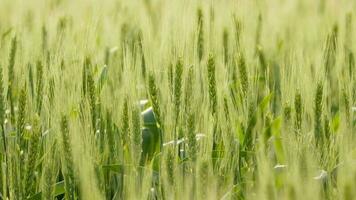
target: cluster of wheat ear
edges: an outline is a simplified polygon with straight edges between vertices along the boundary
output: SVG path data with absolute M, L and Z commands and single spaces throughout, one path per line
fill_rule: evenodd
M 356 177 L 356 114 L 355 47 L 353 37 L 355 31 L 354 10 L 356 2 L 343 0 L 337 2 L 330 0 L 209 1 L 151 0 L 105 0 L 101 1 L 35 0 L 29 2 L 18 0 L 0 0 L 0 199 L 11 200 L 64 199 L 68 200 L 85 199 L 274 199 L 355 199 Z

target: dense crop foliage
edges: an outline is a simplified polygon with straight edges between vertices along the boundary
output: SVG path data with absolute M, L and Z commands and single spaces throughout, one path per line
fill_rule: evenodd
M 356 111 L 355 46 L 354 35 L 356 2 L 349 0 L 236 0 L 203 1 L 165 0 L 0 0 L 0 199 L 69 199 L 273 199 L 354 199 L 356 195 Z

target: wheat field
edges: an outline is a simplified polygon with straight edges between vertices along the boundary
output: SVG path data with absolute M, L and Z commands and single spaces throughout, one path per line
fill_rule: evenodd
M 67 200 L 136 199 L 160 200 L 177 199 L 269 199 L 295 200 L 300 199 L 356 199 L 356 115 L 355 20 L 356 1 L 349 0 L 110 0 L 0 0 L 0 199 L 15 200 L 63 199 Z

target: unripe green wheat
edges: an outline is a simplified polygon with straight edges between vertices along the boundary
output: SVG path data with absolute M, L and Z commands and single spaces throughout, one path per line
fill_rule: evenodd
M 176 123 L 177 123 L 179 116 L 180 112 L 181 96 L 182 80 L 183 68 L 183 64 L 181 59 L 178 59 L 177 63 L 176 63 L 174 81 L 174 101 L 175 111 Z
M 2 128 L 4 123 L 5 117 L 5 104 L 4 91 L 3 74 L 3 70 L 1 66 L 0 67 L 0 122 L 1 126 L 0 127 Z M 2 130 L 1 130 L 2 132 L 4 131 Z
M 63 71 L 65 70 L 65 62 L 63 58 L 60 63 L 60 70 Z
M 188 113 L 187 126 L 188 146 L 188 151 L 189 155 L 192 161 L 195 162 L 197 158 L 197 150 L 198 152 L 197 146 L 195 130 L 195 125 L 196 119 L 195 121 L 195 116 L 194 112 L 191 111 L 189 115 Z
M 303 110 L 302 105 L 302 100 L 301 95 L 299 90 L 297 90 L 294 101 L 295 118 L 295 131 L 296 133 L 300 133 L 302 126 L 302 114 Z
M 62 145 L 62 152 L 63 150 L 62 157 L 62 162 L 65 184 L 65 191 L 66 199 L 71 200 L 75 200 L 76 198 L 75 180 L 74 173 L 74 166 L 73 161 L 71 144 L 68 121 L 67 116 L 63 115 L 61 119 L 61 125 Z
M 324 62 L 325 72 L 328 77 L 329 79 L 331 75 L 332 66 L 333 67 L 335 66 L 336 58 L 337 45 L 338 35 L 338 29 L 337 25 L 334 25 L 332 31 L 328 36 L 326 42 L 326 46 L 324 52 Z
M 7 198 L 7 194 L 9 185 L 9 173 L 8 165 L 9 167 L 8 156 L 8 148 L 7 139 L 5 133 L 4 125 L 5 115 L 5 104 L 4 93 L 2 68 L 0 65 L 0 120 L 1 136 L 3 148 L 2 152 L 3 154 L 3 161 L 2 161 L 5 165 L 1 170 L 3 173 L 1 177 L 2 177 L 4 181 L 3 182 L 4 184 L 2 192 L 3 192 L 4 198 Z
M 138 37 L 139 42 L 138 45 L 139 43 L 139 48 L 141 56 L 141 73 L 143 78 L 145 79 L 146 77 L 146 63 L 143 47 L 143 40 L 142 31 L 140 31 Z
M 35 96 L 34 80 L 33 75 L 32 64 L 30 63 L 29 62 L 27 66 L 28 72 L 28 80 L 30 89 L 31 97 L 34 98 Z
M 112 122 L 112 115 L 108 109 L 106 112 L 106 132 L 108 145 L 109 151 L 109 162 L 114 162 L 115 157 L 116 153 L 116 146 L 114 132 Z
M 342 92 L 342 96 L 344 107 L 345 116 L 346 124 L 349 125 L 350 125 L 350 106 L 351 108 L 350 103 L 349 96 L 346 89 L 343 89 Z
M 130 132 L 129 127 L 129 117 L 128 102 L 127 98 L 125 98 L 123 106 L 121 124 L 121 136 L 123 143 L 123 145 L 124 147 L 129 149 L 130 148 L 130 144 L 129 136 Z
M 208 75 L 209 91 L 209 95 L 210 107 L 212 115 L 215 116 L 217 109 L 217 89 L 215 75 L 215 60 L 213 56 L 214 55 L 210 55 L 208 60 L 207 67 Z
M 324 119 L 324 136 L 326 140 L 326 142 L 329 142 L 331 136 L 330 123 L 328 118 L 325 114 Z
M 316 90 L 314 102 L 314 133 L 315 139 L 317 146 L 321 141 L 322 137 L 322 123 L 321 119 L 323 106 L 323 84 L 320 82 L 319 82 Z
M 248 75 L 246 67 L 245 59 L 243 55 L 244 54 L 240 54 L 238 58 L 238 67 L 240 75 L 240 81 L 241 87 L 243 94 L 244 97 L 246 97 L 248 92 L 249 83 L 248 79 Z
M 170 63 L 168 66 L 168 80 L 169 84 L 170 94 L 173 100 L 174 97 L 173 94 L 174 96 L 174 76 L 173 63 Z
M 24 131 L 25 123 L 26 111 L 27 97 L 27 93 L 26 89 L 22 89 L 20 92 L 19 103 L 19 107 L 18 105 L 19 110 L 17 118 L 17 138 L 19 146 L 21 147 L 23 143 L 23 139 L 22 139 Z
M 242 27 L 241 22 L 235 15 L 234 18 L 234 23 L 235 39 L 237 52 L 238 54 L 241 46 L 240 41 L 241 43 L 241 35 Z
M 16 36 L 12 39 L 11 44 L 11 46 L 9 58 L 8 71 L 8 93 L 7 98 L 8 98 L 10 102 L 10 105 L 11 121 L 13 125 L 15 122 L 14 102 L 14 89 L 15 73 L 14 71 L 15 59 L 17 48 L 17 41 Z
M 265 125 L 264 125 L 265 127 L 264 136 L 263 138 L 265 147 L 267 147 L 268 144 L 267 143 L 269 139 L 272 135 L 271 125 L 272 117 L 270 113 L 267 113 L 265 119 Z
M 15 60 L 17 49 L 17 40 L 16 36 L 12 39 L 11 44 L 11 46 L 9 58 L 8 71 L 8 81 L 9 85 L 13 85 L 15 80 L 15 74 L 14 70 Z
M 85 59 L 85 60 L 83 64 L 82 77 L 82 90 L 83 96 L 86 96 L 87 92 L 87 83 L 88 85 L 87 78 L 89 69 L 91 65 L 90 60 L 88 57 L 86 58 Z
M 229 86 L 230 91 L 230 95 L 232 99 L 232 101 L 235 107 L 237 106 L 238 84 L 240 80 L 238 80 L 237 70 L 239 66 L 238 65 L 237 58 L 234 63 L 233 61 L 233 65 L 231 65 L 231 69 L 229 73 L 231 74 L 230 79 L 230 88 Z
M 96 131 L 97 127 L 97 111 L 96 100 L 96 96 L 95 91 L 96 91 L 95 87 L 94 76 L 90 69 L 88 69 L 87 74 L 87 92 L 89 101 L 91 116 L 92 128 L 94 132 Z
M 105 139 L 106 123 L 104 119 L 104 114 L 102 110 L 103 108 L 102 103 L 100 97 L 98 100 L 97 108 L 98 106 L 97 112 L 98 116 L 98 129 L 95 133 L 96 137 L 98 137 L 98 139 L 99 149 L 100 153 L 104 153 L 105 146 L 106 142 Z M 103 160 L 105 160 L 104 158 Z
M 38 61 L 37 64 L 37 69 L 36 76 L 37 80 L 36 85 L 36 105 L 37 113 L 40 115 L 42 107 L 43 91 L 44 83 L 43 70 L 43 66 L 41 61 Z
M 36 182 L 35 177 L 35 172 L 37 157 L 39 150 L 38 151 L 39 145 L 39 140 L 41 136 L 41 127 L 39 123 L 39 119 L 40 118 L 36 117 L 33 124 L 33 129 L 32 134 L 30 139 L 30 143 L 25 167 L 24 196 L 26 198 L 34 194 L 34 183 Z
M 131 133 L 131 142 L 132 146 L 131 150 L 133 151 L 133 158 L 139 158 L 141 151 L 142 140 L 140 124 L 141 124 L 140 118 L 140 114 L 138 108 L 134 107 L 132 107 L 131 116 L 131 125 L 130 129 Z M 136 163 L 138 163 L 140 159 L 136 159 Z
M 174 174 L 175 166 L 175 152 L 174 154 L 173 150 L 168 150 L 167 153 L 166 164 L 166 168 L 168 180 L 169 183 L 172 187 L 175 183 L 175 172 Z
M 287 104 L 284 106 L 283 113 L 284 122 L 286 125 L 289 124 L 290 121 L 292 116 L 291 117 L 292 113 L 292 109 L 290 105 L 288 104 Z
M 120 34 L 121 46 L 124 47 L 127 43 L 128 37 L 129 27 L 127 23 L 123 23 L 121 26 L 120 32 L 121 36 Z
M 254 139 L 253 130 L 255 126 L 257 121 L 256 116 L 255 106 L 252 102 L 250 103 L 249 104 L 248 110 L 247 127 L 245 133 L 245 139 L 244 144 L 247 150 L 251 150 L 252 146 L 253 148 L 253 143 Z
M 188 74 L 186 79 L 185 88 L 184 93 L 185 91 L 185 98 L 184 102 L 185 105 L 184 109 L 185 116 L 186 130 L 188 141 L 188 153 L 191 159 L 195 162 L 197 155 L 197 146 L 196 142 L 195 125 L 195 115 L 193 110 L 192 109 L 193 104 L 191 102 L 193 99 L 193 85 L 194 71 L 192 65 L 189 69 Z
M 225 28 L 223 31 L 223 43 L 224 61 L 225 65 L 228 64 L 229 58 L 229 34 L 227 29 Z
M 43 172 L 42 189 L 42 199 L 53 199 L 53 184 L 55 183 L 54 176 L 55 172 L 53 172 L 52 162 L 51 158 L 48 158 L 45 163 L 44 166 Z M 51 154 L 50 154 L 50 155 L 54 156 Z
M 109 66 L 110 58 L 110 48 L 108 47 L 105 48 L 104 60 L 104 64 L 108 66 Z
M 23 166 L 24 159 L 23 155 L 21 153 L 22 151 L 27 152 L 25 148 L 24 150 L 25 142 L 23 138 L 25 123 L 26 111 L 27 97 L 27 93 L 26 88 L 22 88 L 20 92 L 19 102 L 18 109 L 19 107 L 16 123 L 16 139 L 18 147 L 18 162 L 17 164 L 19 169 L 20 169 L 18 172 L 20 177 L 22 178 L 23 174 L 24 164 Z M 23 191 L 20 188 L 21 192 Z M 22 188 L 22 186 L 19 187 Z
M 55 81 L 53 76 L 49 81 L 48 96 L 50 105 L 52 106 L 54 102 L 55 96 Z
M 57 148 L 55 148 L 57 144 L 57 140 L 56 138 L 53 144 L 52 144 L 48 150 L 48 152 L 43 162 L 42 177 L 42 188 L 41 186 L 42 192 L 42 199 L 53 199 L 54 191 L 54 190 L 53 186 L 56 181 L 58 171 L 60 167 L 56 164 L 59 162 L 56 158 L 57 158 Z
M 47 27 L 43 25 L 42 28 L 42 33 L 41 31 L 42 35 L 42 39 L 41 37 L 42 41 L 42 51 L 43 53 L 47 51 L 48 47 L 48 32 L 46 28 Z
M 347 62 L 349 70 L 349 74 L 350 78 L 354 75 L 353 74 L 355 66 L 355 60 L 354 55 L 352 51 L 349 51 L 348 53 L 348 57 Z
M 18 159 L 18 156 L 13 155 L 9 154 L 12 156 L 9 156 L 9 177 L 8 175 L 9 183 L 9 187 L 10 199 L 21 199 L 22 192 L 21 191 L 20 187 L 21 179 L 19 171 L 20 169 L 19 165 L 20 163 L 20 159 Z
M 258 46 L 257 48 L 257 52 L 260 64 L 261 70 L 261 78 L 265 78 L 267 71 L 267 63 L 263 49 L 261 46 Z
M 194 75 L 194 71 L 193 66 L 190 66 L 188 70 L 188 74 L 186 78 L 185 85 L 184 94 L 185 92 L 184 99 L 184 112 L 187 113 L 188 113 L 191 108 L 191 103 L 193 99 L 192 98 L 193 93 Z
M 158 125 L 162 127 L 163 124 L 162 123 L 161 113 L 158 96 L 159 91 L 156 85 L 156 83 L 155 78 L 153 74 L 150 74 L 149 77 L 148 85 L 148 89 L 150 100 L 152 104 L 152 106 Z
M 203 12 L 201 8 L 199 8 L 197 12 L 197 18 L 198 30 L 197 47 L 198 57 L 199 61 L 201 61 L 203 57 L 204 53 L 204 27 Z
M 224 104 L 224 108 L 225 116 L 226 120 L 229 120 L 230 112 L 228 102 L 228 100 L 226 96 L 224 96 L 223 100 Z

